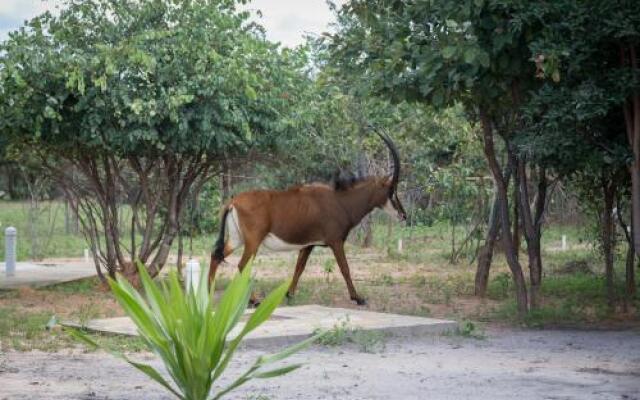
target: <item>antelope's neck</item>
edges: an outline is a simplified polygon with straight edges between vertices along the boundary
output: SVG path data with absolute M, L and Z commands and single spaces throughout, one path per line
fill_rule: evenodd
M 372 194 L 373 187 L 364 184 L 363 186 L 350 189 L 338 194 L 338 201 L 349 216 L 351 227 L 356 225 L 368 214 L 372 211 L 375 206 L 371 204 Z

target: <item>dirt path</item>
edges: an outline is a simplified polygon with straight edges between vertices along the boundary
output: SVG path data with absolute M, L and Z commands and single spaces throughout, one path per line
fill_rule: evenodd
M 481 400 L 512 399 L 640 399 L 640 333 L 632 331 L 543 331 L 489 330 L 487 339 L 479 340 L 454 337 L 389 338 L 382 353 L 368 354 L 351 345 L 335 348 L 315 347 L 295 356 L 292 360 L 307 363 L 303 368 L 286 377 L 250 383 L 228 398 L 237 399 L 467 399 Z M 11 353 L 0 355 L 0 399 L 170 399 L 159 387 L 150 383 L 138 372 L 104 353 L 81 353 L 76 350 L 56 353 Z M 237 376 L 244 366 L 269 349 L 243 349 L 230 367 L 227 376 Z M 143 354 L 135 357 L 149 361 L 153 357 Z

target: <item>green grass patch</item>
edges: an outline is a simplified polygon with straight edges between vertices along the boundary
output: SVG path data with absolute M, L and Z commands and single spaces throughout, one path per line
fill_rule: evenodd
M 587 302 L 591 303 L 606 300 L 606 283 L 604 278 L 602 277 L 581 273 L 577 273 L 573 275 L 550 276 L 543 279 L 541 291 L 543 296 L 548 297 L 555 297 Z
M 366 331 L 352 326 L 348 317 L 335 324 L 333 328 L 328 331 L 319 339 L 318 344 L 331 347 L 341 346 L 350 343 L 356 345 L 362 353 L 376 353 L 384 351 L 386 344 L 386 336 L 383 332 L 373 331 Z
M 129 353 L 148 351 L 148 348 L 142 339 L 136 336 L 118 335 L 90 333 L 90 337 L 97 342 L 100 346 L 113 351 Z
M 51 331 L 47 329 L 47 325 L 52 316 L 47 313 L 34 313 L 21 311 L 12 307 L 0 307 L 0 349 L 4 350 L 11 349 L 21 351 L 37 350 L 48 351 L 54 351 L 69 345 L 70 341 L 58 331 Z
M 462 320 L 464 321 L 459 322 L 457 327 L 453 330 L 444 333 L 445 336 L 454 336 L 473 339 L 479 340 L 483 340 L 487 337 L 483 327 L 478 324 L 478 323 L 467 320 Z
M 86 294 L 88 295 L 93 294 L 100 290 L 102 285 L 100 279 L 96 277 L 92 277 L 73 281 L 47 286 L 44 290 L 68 294 Z
M 75 342 L 58 326 L 50 329 L 51 314 L 43 312 L 31 312 L 11 307 L 0 307 L 0 350 L 5 351 L 9 350 L 24 351 L 40 350 L 41 351 L 54 352 L 64 348 L 75 347 Z M 123 352 L 139 352 L 145 349 L 144 344 L 140 338 L 120 335 L 107 335 L 91 333 L 91 337 L 98 342 L 113 350 Z M 77 313 L 93 312 L 80 309 Z M 87 318 L 95 316 L 91 314 Z

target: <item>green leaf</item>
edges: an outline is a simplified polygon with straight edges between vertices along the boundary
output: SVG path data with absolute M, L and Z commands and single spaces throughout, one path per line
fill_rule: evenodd
M 75 339 L 83 343 L 93 349 L 100 347 L 96 342 L 87 335 L 82 332 L 78 329 L 71 327 L 67 326 L 63 326 L 63 330 Z
M 476 58 L 477 52 L 474 48 L 469 48 L 464 51 L 464 59 L 465 63 L 471 64 L 475 62 Z
M 480 51 L 478 54 L 478 60 L 483 67 L 488 68 L 490 65 L 490 58 L 488 53 L 484 51 Z
M 257 373 L 252 376 L 255 378 L 263 379 L 267 378 L 271 378 L 283 375 L 293 371 L 301 367 L 303 364 L 295 364 L 264 372 Z
M 257 98 L 257 94 L 254 89 L 250 86 L 245 86 L 245 96 L 251 101 L 255 101 Z
M 308 338 L 303 341 L 291 346 L 286 348 L 279 352 L 271 355 L 265 356 L 260 357 L 258 361 L 258 365 L 264 365 L 280 361 L 300 351 L 309 346 L 320 339 L 329 333 L 326 331 L 321 331 Z
M 187 397 L 181 394 L 174 389 L 162 376 L 159 372 L 152 367 L 146 364 L 139 363 L 132 361 L 123 355 L 122 358 L 126 361 L 131 365 L 142 372 L 148 376 L 153 380 L 158 383 L 180 399 L 187 399 Z
M 447 59 L 451 59 L 455 54 L 456 52 L 456 48 L 452 46 L 447 46 L 442 49 L 442 54 L 443 58 Z
M 244 336 L 266 321 L 280 304 L 286 295 L 291 282 L 289 279 L 274 290 L 262 301 L 260 305 L 252 314 L 242 330 L 241 336 Z

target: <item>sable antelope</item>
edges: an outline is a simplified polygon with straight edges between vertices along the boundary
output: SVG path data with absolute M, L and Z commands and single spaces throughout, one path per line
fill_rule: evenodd
M 209 276 L 209 283 L 213 281 L 218 267 L 225 257 L 244 244 L 244 250 L 238 267 L 241 271 L 248 261 L 253 258 L 261 246 L 273 251 L 299 251 L 294 274 L 288 293 L 289 298 L 294 295 L 298 281 L 305 268 L 309 255 L 315 246 L 327 246 L 331 248 L 347 286 L 350 298 L 360 305 L 364 305 L 365 301 L 357 292 L 353 284 L 344 250 L 344 243 L 351 229 L 375 208 L 381 208 L 401 221 L 406 220 L 406 213 L 397 195 L 397 187 L 400 171 L 400 162 L 396 147 L 387 135 L 377 132 L 389 149 L 393 162 L 393 173 L 389 176 L 379 177 L 375 176 L 346 181 L 335 180 L 333 187 L 325 184 L 316 184 L 296 186 L 283 191 L 267 190 L 248 191 L 235 196 L 223 207 L 219 235 L 211 256 Z M 225 241 L 227 228 L 229 236 Z

